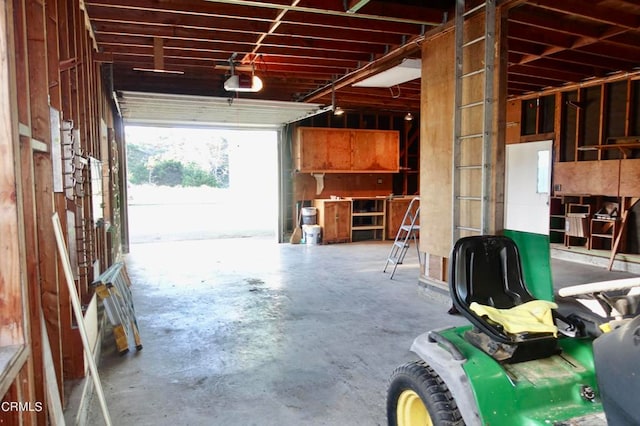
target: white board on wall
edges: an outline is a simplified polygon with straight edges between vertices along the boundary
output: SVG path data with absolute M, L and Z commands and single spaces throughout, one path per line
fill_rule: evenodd
M 549 234 L 549 202 L 551 187 L 552 147 L 552 140 L 506 145 L 505 219 L 505 229 L 547 235 Z

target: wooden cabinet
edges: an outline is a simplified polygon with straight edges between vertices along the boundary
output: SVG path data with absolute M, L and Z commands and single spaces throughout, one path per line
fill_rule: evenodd
M 386 204 L 385 197 L 372 197 L 370 198 L 352 198 L 352 221 L 351 225 L 352 231 L 351 241 L 359 241 L 372 239 L 385 240 Z
M 323 244 L 351 242 L 351 200 L 338 200 L 316 199 L 313 204 L 317 209 L 317 223 L 322 227 L 322 235 L 321 239 Z
M 367 130 L 352 130 L 351 155 L 351 165 L 352 171 L 379 172 L 399 172 L 399 133 L 395 131 Z
M 394 240 L 401 225 L 406 211 L 410 204 L 413 197 L 403 197 L 401 198 L 395 198 L 387 200 L 386 219 L 386 238 L 389 239 Z M 420 205 L 417 201 L 414 205 L 414 211 Z M 415 223 L 419 225 L 419 218 Z
M 341 173 L 381 173 L 395 173 L 399 171 L 399 131 L 347 129 L 298 127 L 294 150 L 294 160 L 297 171 L 307 173 L 318 172 Z
M 351 170 L 351 137 L 350 133 L 341 129 L 306 128 L 302 127 L 298 129 L 295 154 L 296 164 L 296 169 L 301 172 L 310 172 L 325 171 L 342 172 Z

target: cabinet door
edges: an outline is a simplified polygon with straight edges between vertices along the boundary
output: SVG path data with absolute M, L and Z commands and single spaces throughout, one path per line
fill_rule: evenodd
M 324 224 L 323 233 L 323 243 L 342 242 L 346 242 L 350 241 L 350 231 L 351 211 L 350 202 L 346 201 L 338 201 L 334 202 L 325 202 L 324 211 L 325 216 L 323 220 Z
M 397 200 L 392 200 L 388 201 L 387 210 L 387 239 L 395 239 L 396 236 L 399 229 L 402 224 L 406 211 L 412 199 L 399 199 Z
M 351 171 L 351 149 L 350 132 L 339 129 L 303 128 L 298 128 L 296 168 L 301 172 L 314 172 L 319 171 L 340 172 Z
M 368 173 L 373 172 L 394 173 L 399 171 L 399 131 L 391 131 L 327 128 L 317 128 L 299 127 L 297 133 L 295 153 L 295 164 L 297 171 L 305 173 L 319 172 L 342 173 Z
M 397 131 L 363 130 L 354 131 L 352 146 L 352 162 L 351 166 L 353 171 L 376 172 L 399 172 L 399 135 Z

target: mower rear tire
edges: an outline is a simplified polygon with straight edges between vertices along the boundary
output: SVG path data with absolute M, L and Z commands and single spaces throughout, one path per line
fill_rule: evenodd
M 418 361 L 405 364 L 395 369 L 391 376 L 387 397 L 387 417 L 389 426 L 463 426 L 464 422 L 458 409 L 455 401 L 445 383 L 435 371 L 426 363 L 422 361 Z

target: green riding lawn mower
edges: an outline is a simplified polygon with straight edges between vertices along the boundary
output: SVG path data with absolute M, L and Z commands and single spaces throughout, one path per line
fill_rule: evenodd
M 640 425 L 640 318 L 638 310 L 640 302 L 640 279 L 635 278 L 588 284 L 560 289 L 555 301 L 536 300 L 524 283 L 519 247 L 507 236 L 462 237 L 454 246 L 450 259 L 449 282 L 453 309 L 470 321 L 471 325 L 428 332 L 416 338 L 411 349 L 421 360 L 400 366 L 392 373 L 387 399 L 388 425 L 408 426 L 423 425 L 488 425 L 492 426 L 551 425 Z

